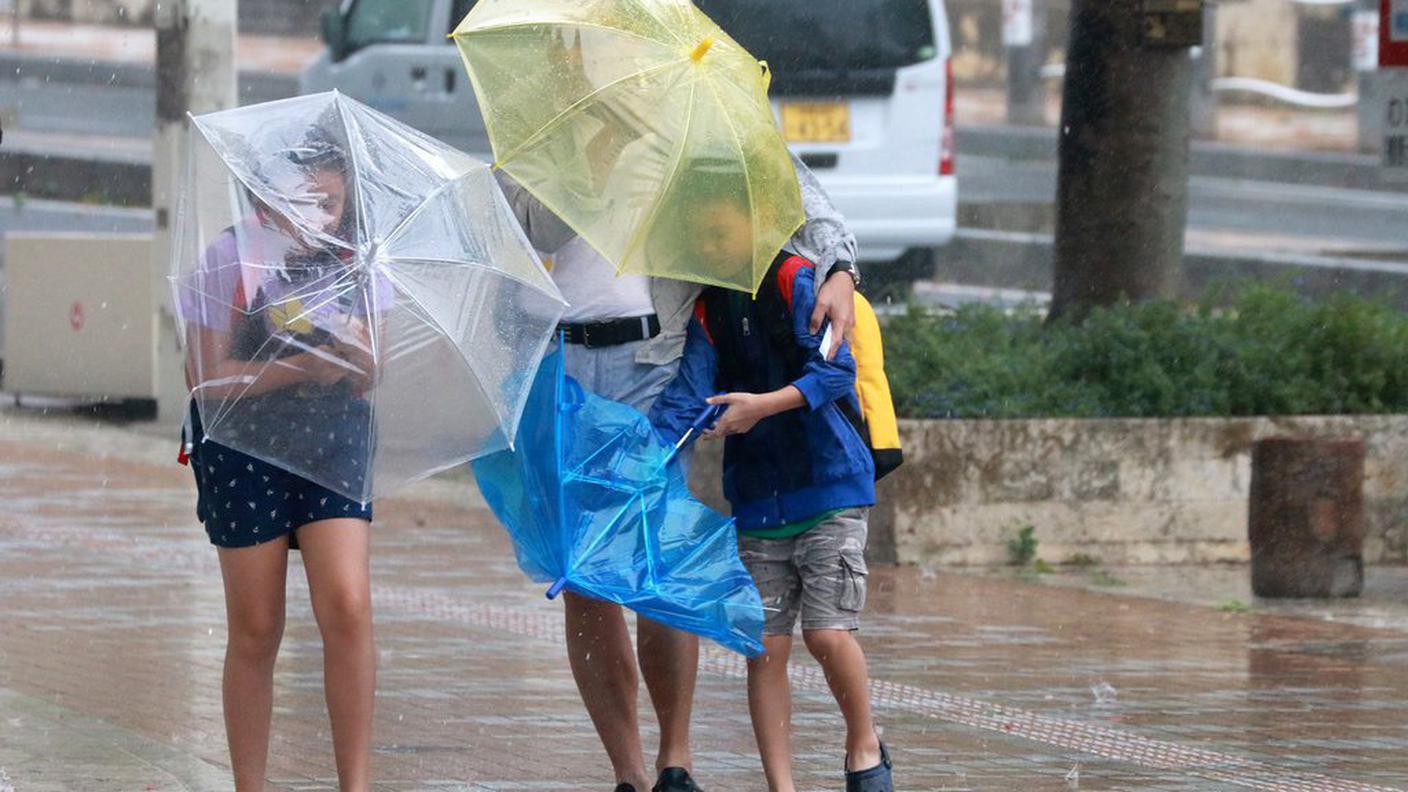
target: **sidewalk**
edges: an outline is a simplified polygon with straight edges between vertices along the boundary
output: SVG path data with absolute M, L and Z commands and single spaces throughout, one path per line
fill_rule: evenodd
M 1273 615 L 1220 613 L 1210 608 L 1038 585 L 1013 579 L 876 568 L 863 638 L 871 657 L 877 708 L 906 790 L 1371 790 L 1396 788 L 1408 774 L 1408 631 L 1376 629 Z M 193 493 L 168 438 L 6 409 L 0 416 L 0 773 L 17 792 L 64 790 L 229 790 L 219 696 L 223 614 L 216 557 L 191 517 Z M 372 567 L 381 665 L 373 765 L 380 790 L 609 789 L 612 781 L 573 687 L 561 646 L 561 609 L 521 578 L 504 537 L 467 485 L 435 480 L 380 507 Z M 278 670 L 271 774 L 280 790 L 335 790 L 320 684 L 320 656 L 301 573 L 294 562 L 287 634 Z M 710 790 L 761 790 L 737 657 L 710 648 L 703 662 L 696 714 L 697 775 Z M 841 726 L 816 665 L 803 660 L 796 671 L 799 782 L 806 789 L 836 789 L 839 783 Z
M 19 47 L 14 46 L 8 19 L 6 14 L 0 18 L 0 53 L 15 53 L 64 59 L 83 59 L 132 64 L 151 64 L 155 57 L 155 34 L 152 28 L 107 26 L 33 20 L 22 21 Z M 321 42 L 312 38 L 246 35 L 238 36 L 236 58 L 239 69 L 251 71 L 264 71 L 281 74 L 296 74 L 323 49 Z

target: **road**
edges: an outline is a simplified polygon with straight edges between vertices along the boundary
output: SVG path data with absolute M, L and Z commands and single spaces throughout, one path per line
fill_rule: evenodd
M 1207 176 L 1192 176 L 1189 187 L 1189 236 L 1224 241 L 1225 245 L 1308 253 L 1337 253 L 1362 250 L 1403 251 L 1408 260 L 1408 194 L 1338 188 L 1315 185 L 1241 180 Z M 1056 187 L 1055 162 L 1019 161 L 963 155 L 961 151 L 958 160 L 961 199 L 965 204 L 994 203 L 1051 203 Z

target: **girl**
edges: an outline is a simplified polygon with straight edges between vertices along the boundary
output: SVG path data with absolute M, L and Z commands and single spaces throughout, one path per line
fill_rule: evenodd
M 341 147 L 326 140 L 313 140 L 277 156 L 270 168 L 301 181 L 283 216 L 247 193 L 253 215 L 222 232 L 207 250 L 199 268 L 181 282 L 182 314 L 188 321 L 187 381 L 194 395 L 186 447 L 198 490 L 197 514 L 218 552 L 224 584 L 228 629 L 222 693 L 236 792 L 263 790 L 270 734 L 274 663 L 283 633 L 288 550 L 301 549 L 315 617 L 323 639 L 325 692 L 341 789 L 347 792 L 369 790 L 369 756 L 375 673 L 369 578 L 370 506 L 347 495 L 361 492 L 368 465 L 370 409 L 363 395 L 373 386 L 370 317 L 381 308 L 369 306 L 348 265 L 355 199 L 349 193 L 348 163 Z M 226 441 L 243 452 L 206 437 L 202 418 Z M 336 491 L 310 481 L 310 476 L 338 487 Z

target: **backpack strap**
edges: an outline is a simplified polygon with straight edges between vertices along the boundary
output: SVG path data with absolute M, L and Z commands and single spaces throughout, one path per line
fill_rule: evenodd
M 695 302 L 693 309 L 694 318 L 699 322 L 704 331 L 707 340 L 711 346 L 715 344 L 714 335 L 709 323 L 709 313 L 707 309 L 705 296 L 701 295 Z
M 777 269 L 776 278 L 776 284 L 777 290 L 786 308 L 789 312 L 793 309 L 794 297 L 793 293 L 796 276 L 799 270 L 804 267 L 814 267 L 813 263 L 802 257 L 793 255 L 786 258 Z

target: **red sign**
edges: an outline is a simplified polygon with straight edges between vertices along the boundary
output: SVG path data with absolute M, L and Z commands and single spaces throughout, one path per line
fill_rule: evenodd
M 1408 67 L 1408 0 L 1380 0 L 1379 58 L 1378 62 L 1380 67 Z
M 85 312 L 81 302 L 75 301 L 70 308 L 69 317 L 69 321 L 72 329 L 76 332 L 81 331 L 86 322 Z

